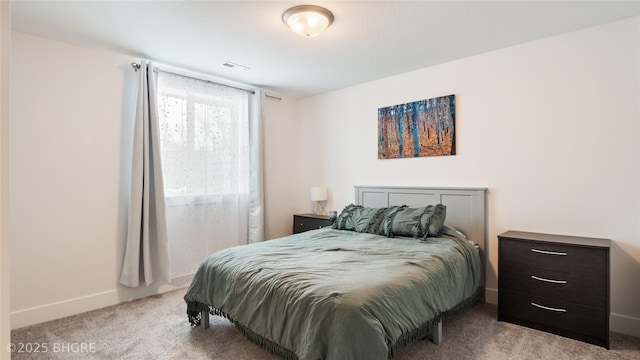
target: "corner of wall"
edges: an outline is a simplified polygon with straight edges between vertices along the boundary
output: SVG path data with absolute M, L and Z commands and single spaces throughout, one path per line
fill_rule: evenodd
M 10 11 L 10 1 L 0 1 L 0 129 L 0 347 L 0 359 L 9 359 L 12 355 L 6 349 L 10 339 L 10 272 L 10 243 L 8 227 L 9 223 L 9 185 L 8 181 L 9 159 L 9 121 L 10 113 L 9 109 L 10 45 L 11 38 Z

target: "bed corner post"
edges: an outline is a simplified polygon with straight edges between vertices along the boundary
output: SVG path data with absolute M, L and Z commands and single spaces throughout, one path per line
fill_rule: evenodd
M 439 320 L 435 325 L 433 329 L 433 343 L 437 345 L 439 345 L 441 343 L 442 339 L 442 320 Z
M 209 327 L 209 313 L 208 309 L 203 311 L 202 310 L 201 315 L 202 325 L 204 329 L 208 329 Z

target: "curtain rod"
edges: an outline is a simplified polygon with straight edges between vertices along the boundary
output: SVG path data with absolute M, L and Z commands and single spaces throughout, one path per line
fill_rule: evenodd
M 182 76 L 187 78 L 211 83 L 224 86 L 248 92 L 255 95 L 255 91 L 248 89 L 243 88 L 219 83 L 209 80 L 198 78 L 172 72 L 156 68 L 157 71 L 159 71 L 175 75 Z M 141 65 L 132 61 L 131 65 L 136 72 L 140 69 Z M 283 98 L 273 96 L 265 93 L 265 97 L 271 98 L 279 101 Z

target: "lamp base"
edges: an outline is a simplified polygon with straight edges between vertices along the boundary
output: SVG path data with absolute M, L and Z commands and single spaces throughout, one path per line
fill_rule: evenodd
M 320 201 L 316 201 L 315 208 L 314 206 L 313 212 L 314 214 L 319 215 L 325 215 L 325 210 Z

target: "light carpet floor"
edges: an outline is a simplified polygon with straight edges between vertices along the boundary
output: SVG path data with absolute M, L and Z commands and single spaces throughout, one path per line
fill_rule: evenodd
M 191 328 L 187 320 L 185 303 L 182 298 L 186 290 L 178 290 L 166 294 L 138 300 L 49 322 L 26 327 L 12 331 L 12 343 L 17 346 L 12 359 L 220 359 L 238 360 L 259 359 L 278 359 L 278 357 L 249 342 L 224 318 L 212 316 L 210 329 Z M 611 350 L 512 324 L 497 321 L 497 307 L 490 304 L 477 304 L 472 308 L 443 323 L 443 341 L 439 346 L 426 339 L 398 350 L 395 360 L 452 359 L 522 360 L 529 359 L 591 359 L 595 360 L 618 359 L 640 359 L 640 339 L 611 332 Z M 46 352 L 34 353 L 36 343 L 46 345 Z M 45 350 L 45 346 L 40 345 L 40 350 Z

